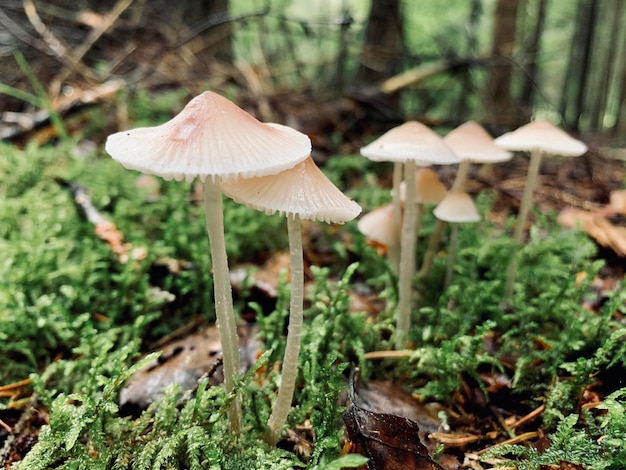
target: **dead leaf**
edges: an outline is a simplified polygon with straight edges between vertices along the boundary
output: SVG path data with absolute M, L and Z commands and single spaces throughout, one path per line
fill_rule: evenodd
M 354 444 L 354 451 L 369 458 L 367 465 L 368 470 L 394 470 L 398 469 L 433 470 L 443 470 L 443 468 L 431 459 L 426 448 L 421 442 L 418 435 L 419 427 L 416 422 L 405 417 L 384 413 L 377 413 L 367 410 L 356 405 L 354 387 L 354 371 L 350 380 L 350 406 L 343 415 L 349 440 Z
M 558 221 L 561 226 L 568 228 L 572 228 L 578 226 L 598 243 L 603 246 L 611 249 L 620 256 L 626 256 L 626 227 L 614 226 L 603 214 L 590 212 L 570 207 L 562 210 L 558 217 Z
M 142 410 L 161 397 L 165 388 L 172 383 L 178 383 L 183 390 L 189 390 L 195 387 L 200 377 L 211 370 L 209 384 L 214 385 L 222 382 L 223 378 L 221 368 L 215 371 L 215 367 L 221 359 L 222 351 L 218 332 L 216 326 L 211 326 L 202 333 L 195 333 L 170 343 L 163 347 L 161 356 L 157 359 L 136 372 L 128 381 L 120 393 L 120 404 L 126 414 L 134 414 L 136 410 Z M 242 372 L 248 369 L 255 361 L 256 353 L 260 346 L 253 333 L 249 327 L 245 326 L 238 329 L 239 333 Z

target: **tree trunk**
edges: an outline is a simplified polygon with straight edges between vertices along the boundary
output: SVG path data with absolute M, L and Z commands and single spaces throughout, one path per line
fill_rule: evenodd
M 624 4 L 623 0 L 606 0 L 602 5 L 598 23 L 602 24 L 611 25 L 608 34 L 597 35 L 598 43 L 594 49 L 594 55 L 597 59 L 593 67 L 596 79 L 592 89 L 596 91 L 591 95 L 592 99 L 589 100 L 590 116 L 589 129 L 602 131 L 604 127 L 604 116 L 610 111 L 609 100 L 609 96 L 614 88 L 612 81 L 615 65 L 618 60 L 616 54 L 620 28 L 622 24 L 623 8 Z
M 400 12 L 400 0 L 377 0 L 372 2 L 365 31 L 359 66 L 356 75 L 356 80 L 363 84 L 371 84 L 376 83 L 396 74 L 400 71 L 401 61 L 401 54 L 404 48 L 403 22 Z
M 530 42 L 527 47 L 527 55 L 530 59 L 525 68 L 525 73 L 523 77 L 520 103 L 526 118 L 531 117 L 535 93 L 539 81 L 538 76 L 539 68 L 537 62 L 538 55 L 540 50 L 541 39 L 545 23 L 547 0 L 538 0 L 537 14 L 534 26 L 531 35 Z
M 579 131 L 583 114 L 585 93 L 590 72 L 589 67 L 593 43 L 594 32 L 596 23 L 597 0 L 579 0 L 575 29 L 572 41 L 572 45 L 564 85 L 564 91 L 561 97 L 561 111 L 566 127 Z
M 511 56 L 515 46 L 515 38 L 518 4 L 518 0 L 497 0 L 492 35 L 492 55 L 501 59 L 488 69 L 489 77 L 487 95 L 489 108 L 494 122 L 514 127 L 518 124 L 518 113 L 511 97 L 511 87 L 512 69 Z
M 200 24 L 213 25 L 206 28 L 206 32 L 202 35 L 202 39 L 206 47 L 196 54 L 197 59 L 209 62 L 213 59 L 217 59 L 225 62 L 232 63 L 233 59 L 233 52 L 231 40 L 232 34 L 232 23 L 228 21 L 229 9 L 229 0 L 214 0 L 202 2 L 191 0 L 183 0 L 184 4 L 184 11 L 183 18 L 187 18 L 186 22 L 189 26 L 193 27 L 196 22 Z

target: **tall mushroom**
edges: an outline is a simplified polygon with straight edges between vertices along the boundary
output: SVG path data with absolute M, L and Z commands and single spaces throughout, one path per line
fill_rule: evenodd
M 276 401 L 267 424 L 266 441 L 272 445 L 276 443 L 291 407 L 296 378 L 303 316 L 304 281 L 303 255 L 301 236 L 301 219 L 316 220 L 332 223 L 343 223 L 356 217 L 361 211 L 360 205 L 347 198 L 318 168 L 310 157 L 305 161 L 290 169 L 275 175 L 235 180 L 224 182 L 223 187 L 225 194 L 240 203 L 269 214 L 278 213 L 286 215 L 290 250 L 291 290 L 288 334 L 282 368 L 281 383 Z
M 471 163 L 480 163 L 484 164 L 504 162 L 512 158 L 512 153 L 495 144 L 493 139 L 481 125 L 473 121 L 468 121 L 449 132 L 444 138 L 444 141 L 461 159 L 451 191 L 463 190 L 465 182 Z M 428 274 L 432 266 L 435 254 L 443 236 L 446 221 L 437 219 L 426 250 L 421 267 L 418 273 L 420 277 Z
M 547 121 L 539 120 L 525 125 L 512 132 L 506 133 L 494 140 L 496 144 L 510 151 L 527 151 L 531 152 L 526 184 L 523 195 L 514 232 L 514 242 L 517 246 L 521 244 L 526 223 L 543 155 L 551 155 L 569 157 L 577 157 L 587 152 L 587 146 L 582 142 L 575 139 L 562 130 Z M 519 262 L 518 255 L 513 256 L 508 267 L 505 291 L 505 297 L 507 301 L 511 299 Z
M 221 181 L 239 177 L 249 177 L 273 174 L 292 167 L 307 158 L 311 150 L 310 140 L 307 136 L 285 126 L 261 123 L 229 100 L 215 93 L 207 91 L 192 99 L 179 114 L 169 121 L 158 126 L 140 128 L 119 132 L 108 136 L 105 147 L 106 151 L 126 168 L 160 176 L 166 179 L 185 180 L 190 181 L 197 177 L 204 183 L 204 192 L 206 223 L 210 246 L 213 269 L 216 317 L 223 351 L 223 362 L 225 389 L 230 394 L 234 388 L 234 379 L 239 373 L 239 351 L 224 235 Z M 229 410 L 230 430 L 239 431 L 241 418 L 240 399 L 236 398 Z
M 458 223 L 476 222 L 480 220 L 480 216 L 476 207 L 470 196 L 462 190 L 451 190 L 434 210 L 434 214 L 438 220 L 444 221 L 452 224 L 449 246 L 447 266 L 444 287 L 447 288 L 451 284 L 455 259 L 458 246 Z
M 406 204 L 401 237 L 399 280 L 399 303 L 396 330 L 396 343 L 397 347 L 403 347 L 410 327 L 411 300 L 412 294 L 411 283 L 415 272 L 416 224 L 418 218 L 415 200 L 415 183 L 416 166 L 429 166 L 433 164 L 447 164 L 458 163 L 459 159 L 437 134 L 426 126 L 416 121 L 409 121 L 387 132 L 365 147 L 361 148 L 361 154 L 374 161 L 387 161 L 402 162 L 404 166 L 404 181 L 406 185 Z

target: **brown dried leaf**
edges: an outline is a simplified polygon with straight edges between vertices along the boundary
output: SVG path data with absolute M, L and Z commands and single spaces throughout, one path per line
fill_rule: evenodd
M 369 458 L 367 466 L 368 470 L 394 470 L 399 469 L 434 470 L 442 470 L 442 467 L 431 459 L 425 446 L 420 442 L 418 434 L 419 430 L 418 424 L 414 421 L 404 417 L 391 414 L 373 412 L 357 406 L 355 402 L 354 385 L 354 374 L 352 374 L 350 386 L 350 406 L 343 416 L 349 440 L 354 444 L 354 451 L 359 453 Z
M 611 249 L 620 256 L 626 256 L 626 227 L 614 226 L 604 215 L 577 209 L 569 207 L 563 210 L 558 217 L 558 221 L 561 226 L 569 228 L 580 226 L 584 232 L 594 239 L 601 245 Z

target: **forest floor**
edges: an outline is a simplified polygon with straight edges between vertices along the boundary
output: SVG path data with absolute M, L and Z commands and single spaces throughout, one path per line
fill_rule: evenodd
M 395 361 L 417 354 L 388 349 L 365 351 L 369 376 L 357 390 L 358 400 L 363 407 L 378 414 L 358 430 L 365 441 L 375 441 L 382 446 L 369 455 L 382 455 L 389 463 L 369 468 L 475 468 L 491 468 L 497 458 L 485 462 L 480 458 L 497 444 L 527 444 L 540 452 L 550 447 L 550 439 L 542 424 L 546 403 L 530 408 L 512 400 L 521 400 L 510 394 L 514 365 L 508 365 L 506 356 L 498 358 L 505 372 L 479 368 L 469 375 L 464 370 L 458 374 L 459 385 L 446 400 L 423 400 L 414 377 L 406 382 L 406 364 L 395 374 Z M 529 229 L 546 213 L 566 229 L 581 223 L 598 248 L 595 258 L 603 261 L 603 266 L 586 285 L 581 307 L 597 316 L 607 300 L 607 293 L 620 289 L 626 267 L 626 199 L 623 191 L 626 169 L 623 161 L 605 157 L 600 150 L 592 148 L 584 157 L 573 159 L 547 159 L 542 167 L 540 180 L 534 199 L 536 217 L 530 220 Z M 158 366 L 138 372 L 121 392 L 121 406 L 125 413 L 136 414 L 154 399 L 149 388 L 159 374 L 174 375 L 179 371 L 199 370 L 210 375 L 212 384 L 220 383 L 220 373 L 214 365 L 220 351 L 219 336 L 203 322 L 194 319 L 168 335 L 152 338 L 151 343 L 142 345 L 142 352 L 161 348 L 163 352 Z M 4 447 L 2 454 L 6 468 L 23 458 L 38 440 L 41 426 L 50 423 L 51 410 L 39 403 L 27 376 L 23 380 L 0 384 L 0 396 L 10 400 L 0 411 L 0 442 Z M 517 211 L 523 190 L 528 159 L 518 155 L 508 163 L 484 167 L 472 166 L 466 189 L 474 196 L 487 191 L 492 197 L 488 211 L 482 215 L 496 230 L 505 231 L 510 219 Z M 233 266 L 233 272 L 257 264 L 256 280 L 244 289 L 234 275 L 232 284 L 236 292 L 246 291 L 239 300 L 243 305 L 254 302 L 263 310 L 275 307 L 280 275 L 289 262 L 283 250 L 273 250 Z M 329 249 L 327 236 L 337 237 L 337 233 L 305 223 L 304 236 L 305 255 L 309 277 L 313 265 L 334 266 L 338 251 Z M 579 401 L 568 408 L 578 411 L 597 407 L 610 393 L 626 386 L 623 377 L 610 387 L 593 379 L 580 388 Z M 257 320 L 258 310 L 244 308 L 240 314 L 250 325 L 240 331 L 245 362 L 251 367 L 264 347 L 252 326 Z M 367 312 L 373 318 L 386 308 L 378 293 L 359 287 L 356 283 L 350 292 L 350 310 Z M 308 420 L 286 434 L 283 446 L 304 456 L 313 453 L 314 432 Z M 494 353 L 500 350 L 505 332 L 493 329 L 496 333 L 481 336 L 482 350 Z M 405 417 L 418 423 L 426 454 L 419 443 L 409 448 L 397 442 L 414 440 Z M 542 470 L 587 468 L 580 463 L 559 457 L 558 464 L 542 464 Z M 70 345 L 57 344 L 58 350 L 49 353 L 53 360 L 80 356 L 80 352 L 69 353 Z M 343 141 L 339 146 L 343 154 L 357 155 L 360 141 Z M 442 168 L 437 169 L 441 180 L 449 187 L 454 177 L 454 168 Z M 365 174 L 352 174 L 343 181 L 355 186 L 364 186 Z M 537 335 L 532 338 L 538 350 L 548 350 L 555 345 Z M 389 188 L 390 176 L 387 172 L 376 175 L 381 190 Z M 318 159 L 322 168 L 332 165 L 333 156 L 319 154 Z M 363 418 L 364 411 L 353 409 L 345 424 Z M 624 325 L 623 311 L 611 312 L 611 322 Z M 314 140 L 323 141 L 324 129 L 308 129 Z M 348 252 L 356 234 L 339 238 Z M 182 267 L 169 264 L 164 268 L 166 277 Z M 41 140 L 48 127 L 24 139 Z M 194 353 L 209 350 L 210 358 Z M 330 277 L 339 279 L 342 272 L 333 272 Z M 199 196 L 192 192 L 188 197 L 195 201 Z M 388 416 L 384 423 L 379 422 L 382 413 Z M 454 299 L 448 299 L 450 308 L 454 310 Z M 537 398 L 526 397 L 528 402 L 537 403 Z M 351 261 L 361 261 L 353 252 Z M 377 433 L 377 439 L 370 439 L 371 432 Z M 25 140 L 18 146 L 28 148 Z M 341 401 L 346 404 L 345 389 Z M 67 458 L 69 448 L 59 462 Z M 390 463 L 395 459 L 405 465 Z M 588 350 L 585 357 L 594 356 Z

